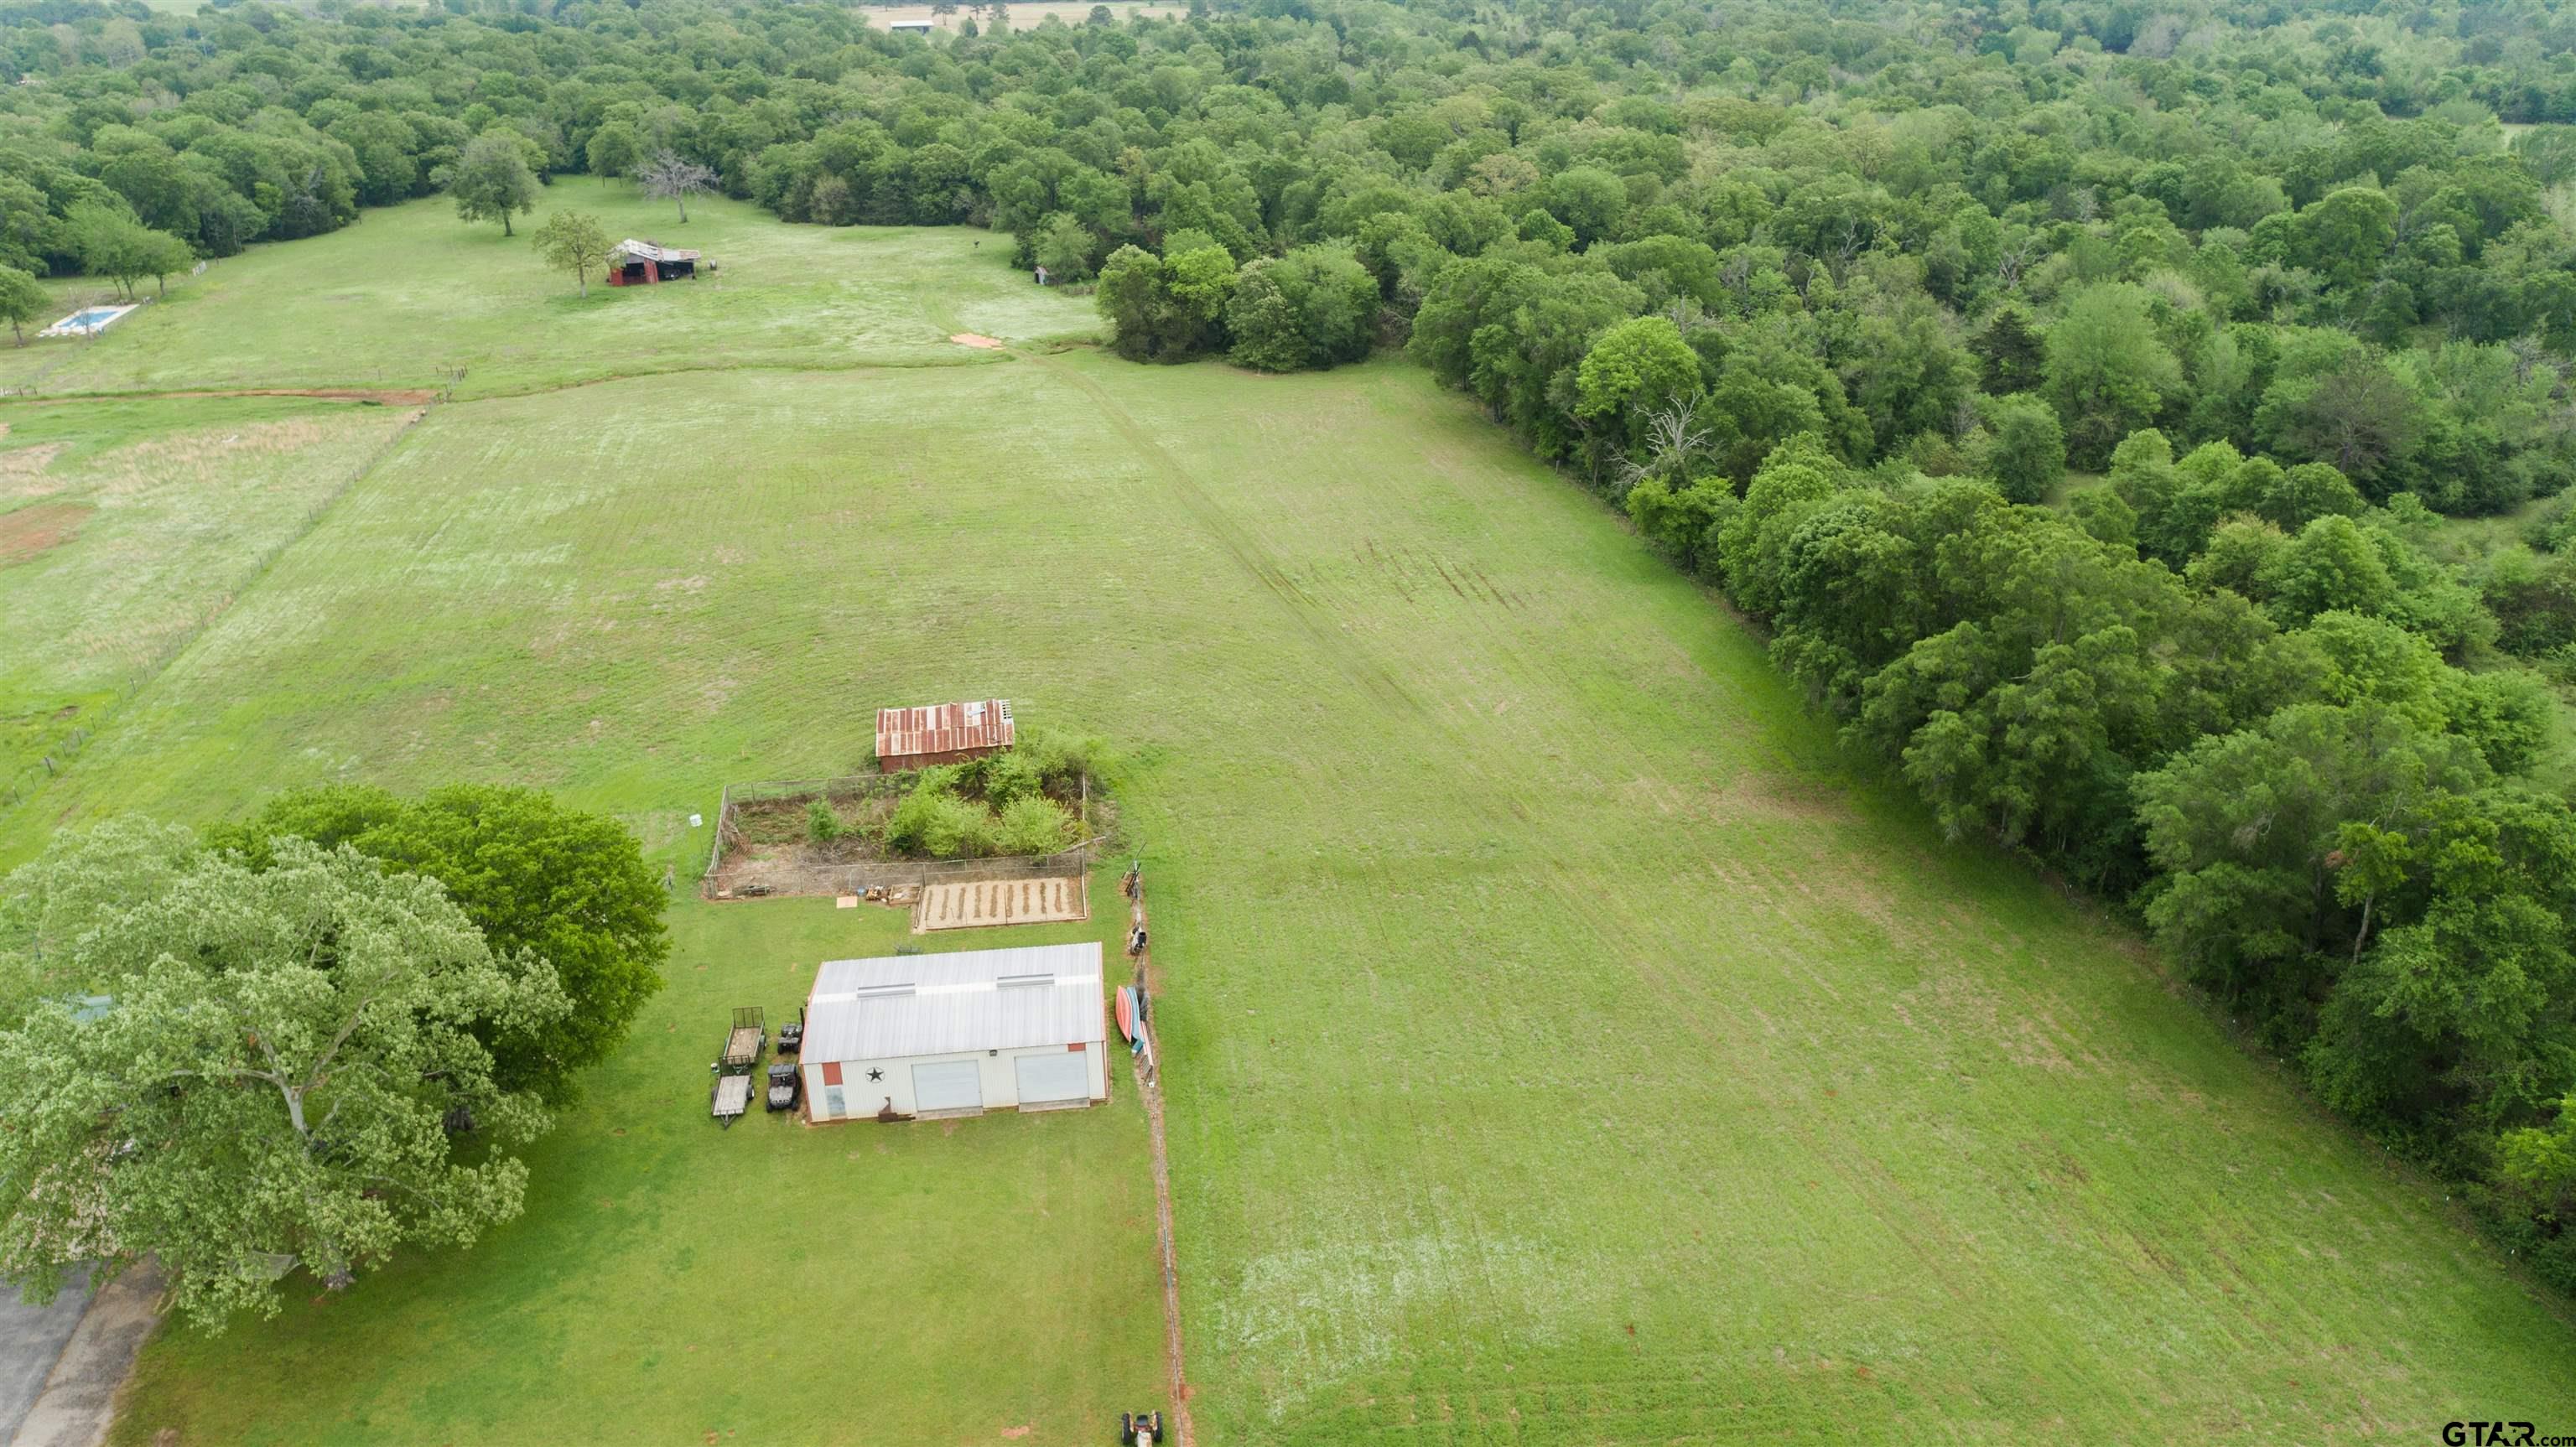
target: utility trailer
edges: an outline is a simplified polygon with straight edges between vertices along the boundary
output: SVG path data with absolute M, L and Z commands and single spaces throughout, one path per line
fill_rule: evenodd
M 714 1069 L 719 1075 L 747 1075 L 754 1069 L 767 1042 L 764 1012 L 760 1006 L 736 1008 L 733 1013 L 732 1022 Z
M 711 1097 L 711 1115 L 725 1128 L 747 1113 L 753 1078 L 746 1074 L 720 1076 L 716 1082 Z
M 753 1087 L 752 1074 L 767 1043 L 765 1015 L 760 1006 L 736 1008 L 717 1060 L 710 1067 L 718 1077 L 711 1093 L 711 1116 L 727 1127 L 747 1112 Z

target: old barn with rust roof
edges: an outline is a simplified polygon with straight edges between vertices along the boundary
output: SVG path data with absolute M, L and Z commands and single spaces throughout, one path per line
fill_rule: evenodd
M 889 773 L 981 757 L 1010 748 L 1016 739 L 1010 702 L 1003 698 L 916 707 L 881 709 L 878 715 L 876 749 L 880 772 Z
M 697 268 L 703 257 L 699 250 L 666 247 L 647 241 L 629 238 L 620 242 L 608 255 L 606 268 L 608 284 L 612 286 L 645 285 L 679 279 L 695 279 Z

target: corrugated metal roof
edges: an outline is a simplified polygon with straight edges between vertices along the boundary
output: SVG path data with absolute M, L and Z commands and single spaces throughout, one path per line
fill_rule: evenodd
M 683 261 L 695 261 L 701 258 L 702 252 L 695 250 L 663 247 L 651 242 L 630 238 L 620 242 L 611 254 L 611 263 L 615 264 L 628 257 L 638 260 L 648 260 L 658 262 Z
M 802 1056 L 812 1062 L 869 1060 L 1104 1041 L 1102 948 L 1093 941 L 1076 944 L 830 961 L 821 965 L 807 1010 Z
M 1008 699 L 992 699 L 920 707 L 880 709 L 877 726 L 877 756 L 882 761 L 980 748 L 1008 748 L 1015 739 L 1015 727 Z

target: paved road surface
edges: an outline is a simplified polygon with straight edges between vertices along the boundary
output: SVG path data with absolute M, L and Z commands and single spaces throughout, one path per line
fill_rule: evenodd
M 89 1299 L 85 1273 L 69 1284 L 50 1306 L 39 1308 L 24 1304 L 13 1284 L 0 1283 L 0 1444 L 13 1443 L 21 1424 L 35 1404 L 85 1312 Z
M 13 1287 L 0 1284 L 0 1443 L 10 1447 L 93 1447 L 103 1440 L 112 1415 L 113 1399 L 156 1320 L 152 1311 L 160 1290 L 157 1274 L 147 1268 L 126 1273 L 93 1299 L 84 1275 L 68 1285 L 52 1305 L 40 1309 L 23 1304 Z

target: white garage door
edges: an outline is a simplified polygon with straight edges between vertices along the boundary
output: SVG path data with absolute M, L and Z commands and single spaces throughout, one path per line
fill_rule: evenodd
M 1086 1054 L 1072 1052 L 1021 1055 L 1014 1060 L 1019 1103 L 1023 1106 L 1084 1101 L 1090 1096 Z
M 971 1060 L 916 1064 L 912 1069 L 916 1112 L 980 1109 L 983 1105 L 979 1061 Z

